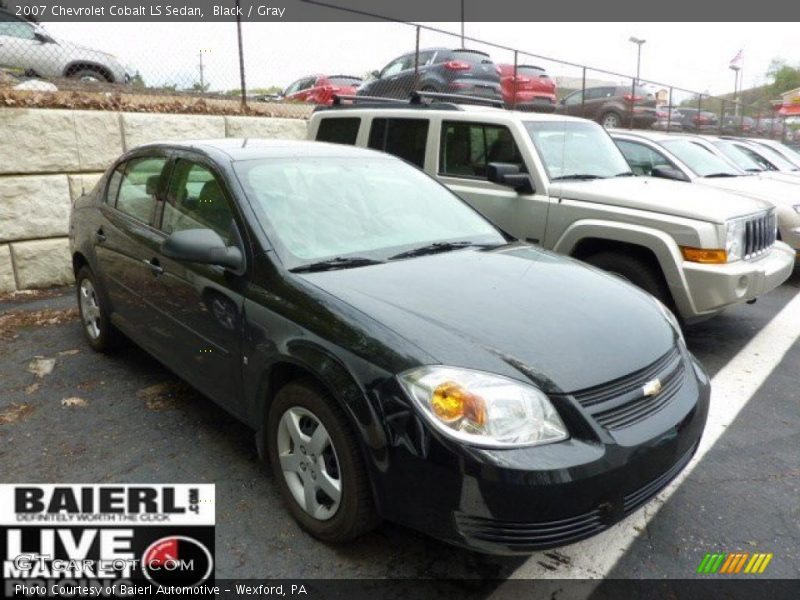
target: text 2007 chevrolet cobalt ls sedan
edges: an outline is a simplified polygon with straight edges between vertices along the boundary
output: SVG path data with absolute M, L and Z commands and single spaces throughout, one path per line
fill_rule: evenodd
M 707 417 L 709 380 L 687 349 L 671 313 L 651 297 L 615 277 L 505 237 L 446 188 L 401 160 L 367 150 L 318 143 L 227 140 L 142 146 L 124 155 L 73 209 L 70 232 L 80 309 L 89 344 L 98 351 L 108 349 L 121 331 L 208 396 L 253 427 L 291 513 L 306 530 L 327 542 L 353 539 L 384 518 L 422 530 L 447 541 L 489 552 L 526 552 L 586 538 L 624 517 L 666 485 L 693 456 Z

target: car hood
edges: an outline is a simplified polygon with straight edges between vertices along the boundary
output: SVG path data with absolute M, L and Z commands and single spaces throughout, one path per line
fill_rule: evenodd
M 800 203 L 800 187 L 795 183 L 758 175 L 748 176 L 717 178 L 702 178 L 697 181 L 703 185 L 725 190 L 741 195 L 759 199 L 774 205 L 782 205 L 789 206 Z M 800 183 L 800 177 L 797 182 Z
M 618 278 L 575 261 L 526 245 L 516 245 L 493 251 L 464 250 L 358 268 L 301 275 L 306 280 L 379 322 L 442 364 L 491 372 L 533 381 L 547 392 L 572 392 L 616 379 L 650 364 L 670 350 L 676 342 L 673 329 L 651 297 Z
M 562 198 L 592 202 L 661 213 L 716 223 L 724 223 L 728 219 L 749 214 L 770 208 L 768 203 L 701 186 L 695 186 L 688 183 L 650 177 L 625 177 L 583 181 L 566 181 L 554 186 L 552 194 Z

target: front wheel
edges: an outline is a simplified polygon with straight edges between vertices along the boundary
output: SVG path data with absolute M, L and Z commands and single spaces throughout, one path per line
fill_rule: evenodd
M 333 398 L 319 389 L 312 381 L 290 382 L 278 392 L 270 408 L 267 427 L 267 452 L 276 482 L 291 513 L 301 526 L 315 537 L 328 542 L 345 542 L 355 538 L 375 527 L 378 522 L 369 480 L 357 441 L 341 409 Z
M 588 263 L 622 278 L 642 289 L 655 297 L 672 310 L 674 307 L 673 300 L 660 270 L 656 269 L 647 261 L 637 256 L 632 256 L 616 252 L 602 252 L 583 259 Z

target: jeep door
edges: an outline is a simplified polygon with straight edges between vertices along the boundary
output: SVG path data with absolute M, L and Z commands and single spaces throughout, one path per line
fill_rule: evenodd
M 520 150 L 521 145 L 511 130 L 503 125 L 476 122 L 443 120 L 438 131 L 438 157 L 435 168 L 438 179 L 501 229 L 515 237 L 535 243 L 543 242 L 546 229 L 549 201 L 548 195 L 540 193 L 522 194 L 509 187 L 487 181 L 487 168 L 489 163 L 495 162 L 517 164 L 522 172 L 528 172 L 526 162 Z

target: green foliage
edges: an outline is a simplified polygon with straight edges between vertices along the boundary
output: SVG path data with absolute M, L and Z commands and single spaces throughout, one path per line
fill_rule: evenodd
M 783 58 L 777 58 L 772 60 L 767 71 L 767 77 L 771 82 L 769 85 L 770 91 L 775 97 L 781 94 L 794 89 L 800 88 L 800 65 L 790 66 Z

